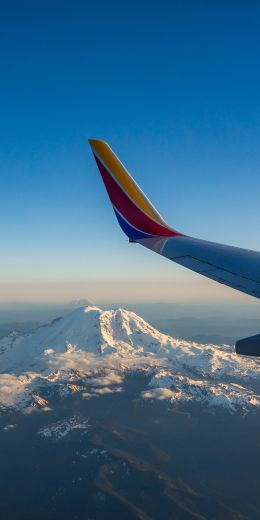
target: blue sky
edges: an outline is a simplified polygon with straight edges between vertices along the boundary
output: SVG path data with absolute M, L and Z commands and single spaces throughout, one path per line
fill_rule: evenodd
M 0 24 L 1 74 L 0 165 L 1 272 L 0 276 L 1 300 L 58 300 L 84 296 L 97 300 L 123 299 L 146 300 L 241 298 L 237 293 L 197 276 L 135 245 L 129 245 L 117 225 L 87 143 L 87 137 L 103 138 L 108 141 L 163 216 L 176 229 L 203 238 L 259 250 L 260 126 L 260 4 L 256 1 L 156 1 L 94 2 L 82 1 L 23 1 L 6 2 L 2 9 Z

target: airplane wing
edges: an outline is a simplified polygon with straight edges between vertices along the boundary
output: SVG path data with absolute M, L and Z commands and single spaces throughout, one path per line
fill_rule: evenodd
M 206 241 L 187 236 L 170 227 L 163 219 L 105 141 L 91 139 L 89 141 L 96 161 L 118 221 L 122 229 L 128 237 L 130 242 L 135 242 L 175 262 L 215 281 L 260 299 L 260 253 L 253 251 Z M 257 348 L 258 341 L 250 342 L 250 338 L 237 342 L 237 352 L 250 355 L 260 355 L 260 334 L 259 337 L 259 344 Z M 259 353 L 255 353 L 258 348 Z
M 169 259 L 200 274 L 220 283 L 255 297 L 260 298 L 260 253 L 252 251 L 201 240 L 185 236 L 165 239 L 155 238 L 142 239 L 138 241 L 142 245 L 159 253 Z

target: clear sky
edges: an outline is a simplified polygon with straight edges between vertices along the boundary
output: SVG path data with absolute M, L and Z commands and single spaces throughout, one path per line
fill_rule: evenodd
M 198 237 L 260 250 L 259 220 L 260 214 L 260 2 L 256 1 L 134 1 L 17 1 L 2 3 L 0 22 L 1 79 L 0 86 L 0 163 L 1 173 L 0 196 L 1 256 L 0 300 L 55 300 L 86 297 L 96 300 L 124 299 L 145 300 L 240 298 L 236 292 L 217 285 L 135 245 L 129 245 L 117 224 L 87 143 L 89 137 L 107 140 L 163 216 L 176 229 Z

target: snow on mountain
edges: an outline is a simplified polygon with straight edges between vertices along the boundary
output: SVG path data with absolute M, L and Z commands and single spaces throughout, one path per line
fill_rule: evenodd
M 63 438 L 75 430 L 82 430 L 82 433 L 85 434 L 89 431 L 90 427 L 88 420 L 82 418 L 76 415 L 70 417 L 67 419 L 59 421 L 49 426 L 39 430 L 38 434 L 46 438 L 54 438 L 59 440 Z
M 65 396 L 72 392 L 81 392 L 83 398 L 87 399 L 107 393 L 123 391 L 124 376 L 129 372 L 138 370 L 143 371 L 149 376 L 147 389 L 140 394 L 143 399 L 152 399 L 167 400 L 178 405 L 189 402 L 199 402 L 209 409 L 220 407 L 227 409 L 232 413 L 239 410 L 244 413 L 259 406 L 260 399 L 256 392 L 260 371 L 259 359 L 240 357 L 235 354 L 232 347 L 224 346 L 204 345 L 167 336 L 155 329 L 134 313 L 121 309 L 103 311 L 93 305 L 75 310 L 67 315 L 39 328 L 27 335 L 13 333 L 0 341 L 0 408 L 5 409 L 13 408 L 17 409 L 35 407 L 48 408 L 48 403 L 45 397 L 46 390 L 56 392 L 61 396 Z

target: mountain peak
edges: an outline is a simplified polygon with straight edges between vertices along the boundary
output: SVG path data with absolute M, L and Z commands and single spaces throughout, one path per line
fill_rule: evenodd
M 88 306 L 83 306 L 84 311 L 85 313 L 90 312 L 96 312 L 94 311 L 102 312 L 100 308 L 94 305 L 86 305 Z M 80 308 L 76 310 L 79 310 L 83 307 Z

